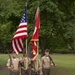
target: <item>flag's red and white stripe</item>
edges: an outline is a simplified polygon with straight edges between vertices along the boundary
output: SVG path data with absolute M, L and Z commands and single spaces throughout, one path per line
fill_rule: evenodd
M 14 39 L 16 40 L 12 40 L 12 50 L 16 52 L 16 54 L 17 54 L 23 50 L 23 39 Z
M 14 39 L 20 38 L 24 38 L 27 37 L 27 23 L 21 23 L 18 28 L 13 38 Z
M 17 54 L 21 52 L 22 50 L 23 52 L 23 39 L 26 38 L 27 38 L 27 18 L 26 11 L 25 11 L 22 17 L 21 21 L 15 34 L 12 40 L 12 51 L 15 51 L 16 53 Z
M 21 53 L 19 52 L 23 51 L 23 40 L 26 36 L 27 38 L 27 23 L 23 24 L 25 23 L 22 24 L 24 25 L 20 24 L 12 40 L 12 50 L 16 52 L 16 54 Z

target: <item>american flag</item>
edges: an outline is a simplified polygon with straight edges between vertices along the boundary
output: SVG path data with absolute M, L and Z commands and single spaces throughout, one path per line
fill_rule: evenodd
M 17 54 L 21 52 L 22 50 L 23 52 L 23 41 L 25 37 L 26 39 L 28 35 L 27 32 L 27 15 L 26 10 L 25 10 L 19 25 L 17 30 L 12 40 L 12 51 L 15 51 L 16 53 Z

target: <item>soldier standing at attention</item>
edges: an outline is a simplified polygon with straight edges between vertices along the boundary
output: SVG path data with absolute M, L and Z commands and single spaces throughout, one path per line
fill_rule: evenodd
M 19 71 L 19 59 L 15 57 L 18 55 L 14 52 L 13 51 L 11 59 L 8 59 L 7 66 L 10 71 L 10 75 L 19 75 L 20 74 Z
M 50 75 L 50 66 L 53 66 L 54 64 L 52 60 L 50 58 L 49 54 L 49 50 L 47 48 L 45 51 L 45 55 L 41 58 L 40 69 L 40 75 Z
M 28 75 L 28 67 L 30 63 L 30 59 L 25 51 L 23 54 L 23 56 L 20 60 L 20 75 Z

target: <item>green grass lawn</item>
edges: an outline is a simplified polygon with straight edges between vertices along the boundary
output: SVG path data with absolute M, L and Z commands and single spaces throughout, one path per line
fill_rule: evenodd
M 75 55 L 69 54 L 52 54 L 51 56 L 56 64 L 56 67 L 51 67 L 51 75 L 75 75 Z M 7 59 L 9 58 L 7 54 L 0 54 L 0 66 L 6 67 Z M 6 75 L 6 72 L 0 71 L 0 75 Z M 23 56 L 21 55 L 17 56 L 19 57 Z
M 55 55 L 51 55 L 57 66 L 56 67 L 52 67 L 51 70 L 51 75 L 75 75 L 75 55 L 68 54 L 60 55 L 62 54 L 59 54 Z

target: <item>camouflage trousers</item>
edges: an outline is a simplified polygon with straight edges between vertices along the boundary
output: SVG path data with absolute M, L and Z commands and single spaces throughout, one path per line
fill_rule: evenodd
M 21 74 L 24 75 L 28 75 L 28 74 L 27 70 L 25 70 L 21 69 Z
M 20 75 L 19 71 L 10 71 L 10 75 Z
M 43 69 L 43 75 L 50 75 L 50 69 Z
M 33 75 L 40 75 L 40 72 L 38 71 L 33 73 L 35 74 Z
M 24 75 L 34 75 L 34 73 L 31 69 L 31 74 L 29 69 L 27 70 L 25 70 L 21 69 L 21 74 Z
M 36 71 L 28 69 L 28 75 L 39 75 L 39 71 L 36 72 Z M 30 72 L 31 72 L 31 73 L 30 74 Z

